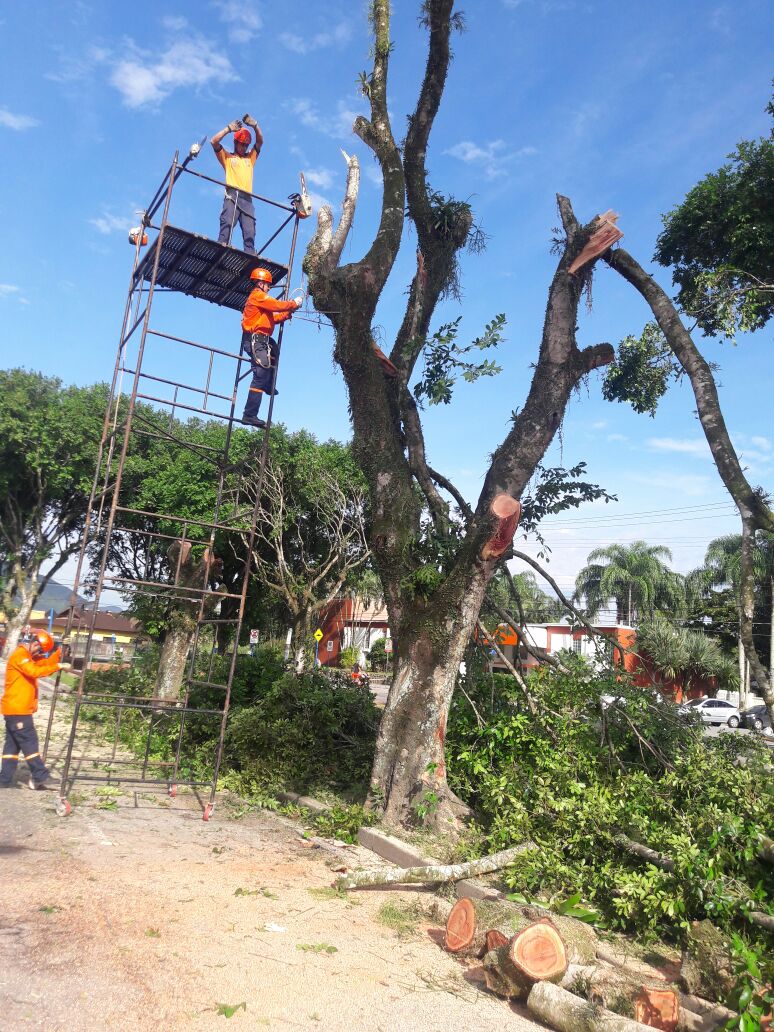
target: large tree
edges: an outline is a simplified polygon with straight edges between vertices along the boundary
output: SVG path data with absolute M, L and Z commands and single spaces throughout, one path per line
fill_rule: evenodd
M 4 570 L 2 608 L 9 616 L 5 656 L 13 650 L 41 591 L 79 548 L 106 402 L 106 389 L 103 384 L 86 388 L 64 387 L 60 380 L 22 369 L 0 370 L 0 564 Z
M 671 551 L 664 545 L 650 545 L 641 540 L 628 545 L 615 544 L 595 549 L 588 555 L 587 564 L 578 574 L 576 580 L 576 597 L 585 601 L 586 614 L 592 619 L 614 598 L 618 622 L 634 626 L 643 619 L 653 620 L 654 615 L 681 616 L 685 608 L 685 593 L 682 578 L 668 567 L 664 560 L 672 560 Z
M 420 398 L 447 401 L 457 375 L 469 378 L 492 371 L 491 365 L 468 363 L 467 351 L 498 341 L 502 320 L 494 319 L 481 338 L 466 348 L 456 344 L 453 325 L 430 334 L 431 322 L 440 298 L 456 294 L 459 251 L 479 242 L 470 205 L 439 193 L 428 182 L 425 153 L 442 96 L 450 60 L 450 33 L 462 24 L 451 0 L 426 0 L 420 8 L 429 39 L 425 74 L 402 148 L 394 138 L 388 102 L 388 74 L 392 47 L 389 0 L 374 0 L 370 7 L 374 41 L 373 68 L 361 81 L 371 117 L 357 117 L 353 129 L 378 160 L 384 182 L 378 228 L 362 260 L 340 264 L 358 198 L 359 166 L 356 157 L 349 157 L 343 213 L 335 232 L 330 207 L 323 207 L 304 264 L 316 308 L 329 314 L 335 333 L 334 357 L 342 371 L 349 397 L 355 454 L 368 483 L 373 513 L 372 550 L 383 585 L 395 642 L 394 673 L 380 729 L 370 787 L 370 800 L 390 821 L 407 822 L 420 810 L 442 827 L 455 822 L 463 808 L 447 787 L 444 752 L 446 718 L 462 655 L 476 623 L 486 588 L 509 544 L 515 500 L 521 496 L 559 428 L 571 393 L 590 372 L 612 360 L 612 348 L 606 343 L 580 350 L 576 341 L 579 301 L 595 261 L 593 255 L 574 275 L 569 268 L 600 228 L 600 221 L 579 222 L 567 197 L 557 198 L 563 233 L 557 245 L 559 259 L 549 287 L 545 320 L 526 401 L 494 455 L 478 499 L 462 523 L 452 518 L 446 491 L 465 513 L 466 505 L 452 484 L 428 464 L 418 402 L 409 386 L 421 356 L 426 358 L 425 374 L 417 386 Z M 395 374 L 389 375 L 373 346 L 373 327 L 377 306 L 404 238 L 408 222 L 417 233 L 416 270 L 407 289 L 407 303 L 389 355 Z M 429 792 L 434 806 L 420 805 Z

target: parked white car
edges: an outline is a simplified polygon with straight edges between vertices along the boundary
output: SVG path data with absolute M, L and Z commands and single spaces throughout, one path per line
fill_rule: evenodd
M 740 725 L 740 713 L 737 707 L 725 700 L 709 698 L 701 698 L 692 700 L 679 708 L 679 712 L 684 715 L 691 713 L 698 714 L 704 723 L 721 725 L 726 724 L 733 729 Z

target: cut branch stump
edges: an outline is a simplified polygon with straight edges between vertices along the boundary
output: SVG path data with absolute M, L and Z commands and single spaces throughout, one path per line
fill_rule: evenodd
M 595 221 L 598 225 L 582 250 L 569 267 L 569 273 L 573 274 L 590 261 L 607 251 L 612 245 L 623 237 L 623 232 L 617 228 L 616 223 L 619 215 L 610 209 L 602 215 L 596 217 Z
M 501 557 L 511 546 L 521 513 L 521 502 L 505 493 L 500 493 L 494 497 L 489 507 L 491 513 L 497 520 L 497 525 L 494 534 L 486 541 L 481 550 L 481 558 L 486 560 Z

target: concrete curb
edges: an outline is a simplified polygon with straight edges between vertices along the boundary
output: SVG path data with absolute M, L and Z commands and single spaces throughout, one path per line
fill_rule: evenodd
M 440 863 L 437 859 L 423 856 L 418 850 L 394 836 L 371 827 L 362 827 L 358 833 L 358 844 L 369 850 L 390 863 L 402 868 L 427 866 Z M 486 900 L 505 899 L 505 894 L 479 881 L 472 879 L 465 879 L 455 883 L 456 898 L 466 898 Z M 311 797 L 301 795 L 291 792 L 279 792 L 275 795 L 282 802 L 295 804 L 317 814 L 329 811 L 331 807 Z

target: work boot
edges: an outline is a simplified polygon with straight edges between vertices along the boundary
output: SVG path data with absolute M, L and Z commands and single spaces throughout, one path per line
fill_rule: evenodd
M 266 429 L 266 422 L 258 417 L 243 417 L 242 422 L 245 425 L 253 426 L 260 429 Z
M 41 781 L 36 782 L 33 778 L 30 778 L 28 785 L 28 789 L 39 791 L 51 789 L 55 788 L 55 779 L 51 774 L 47 774 L 45 778 Z

